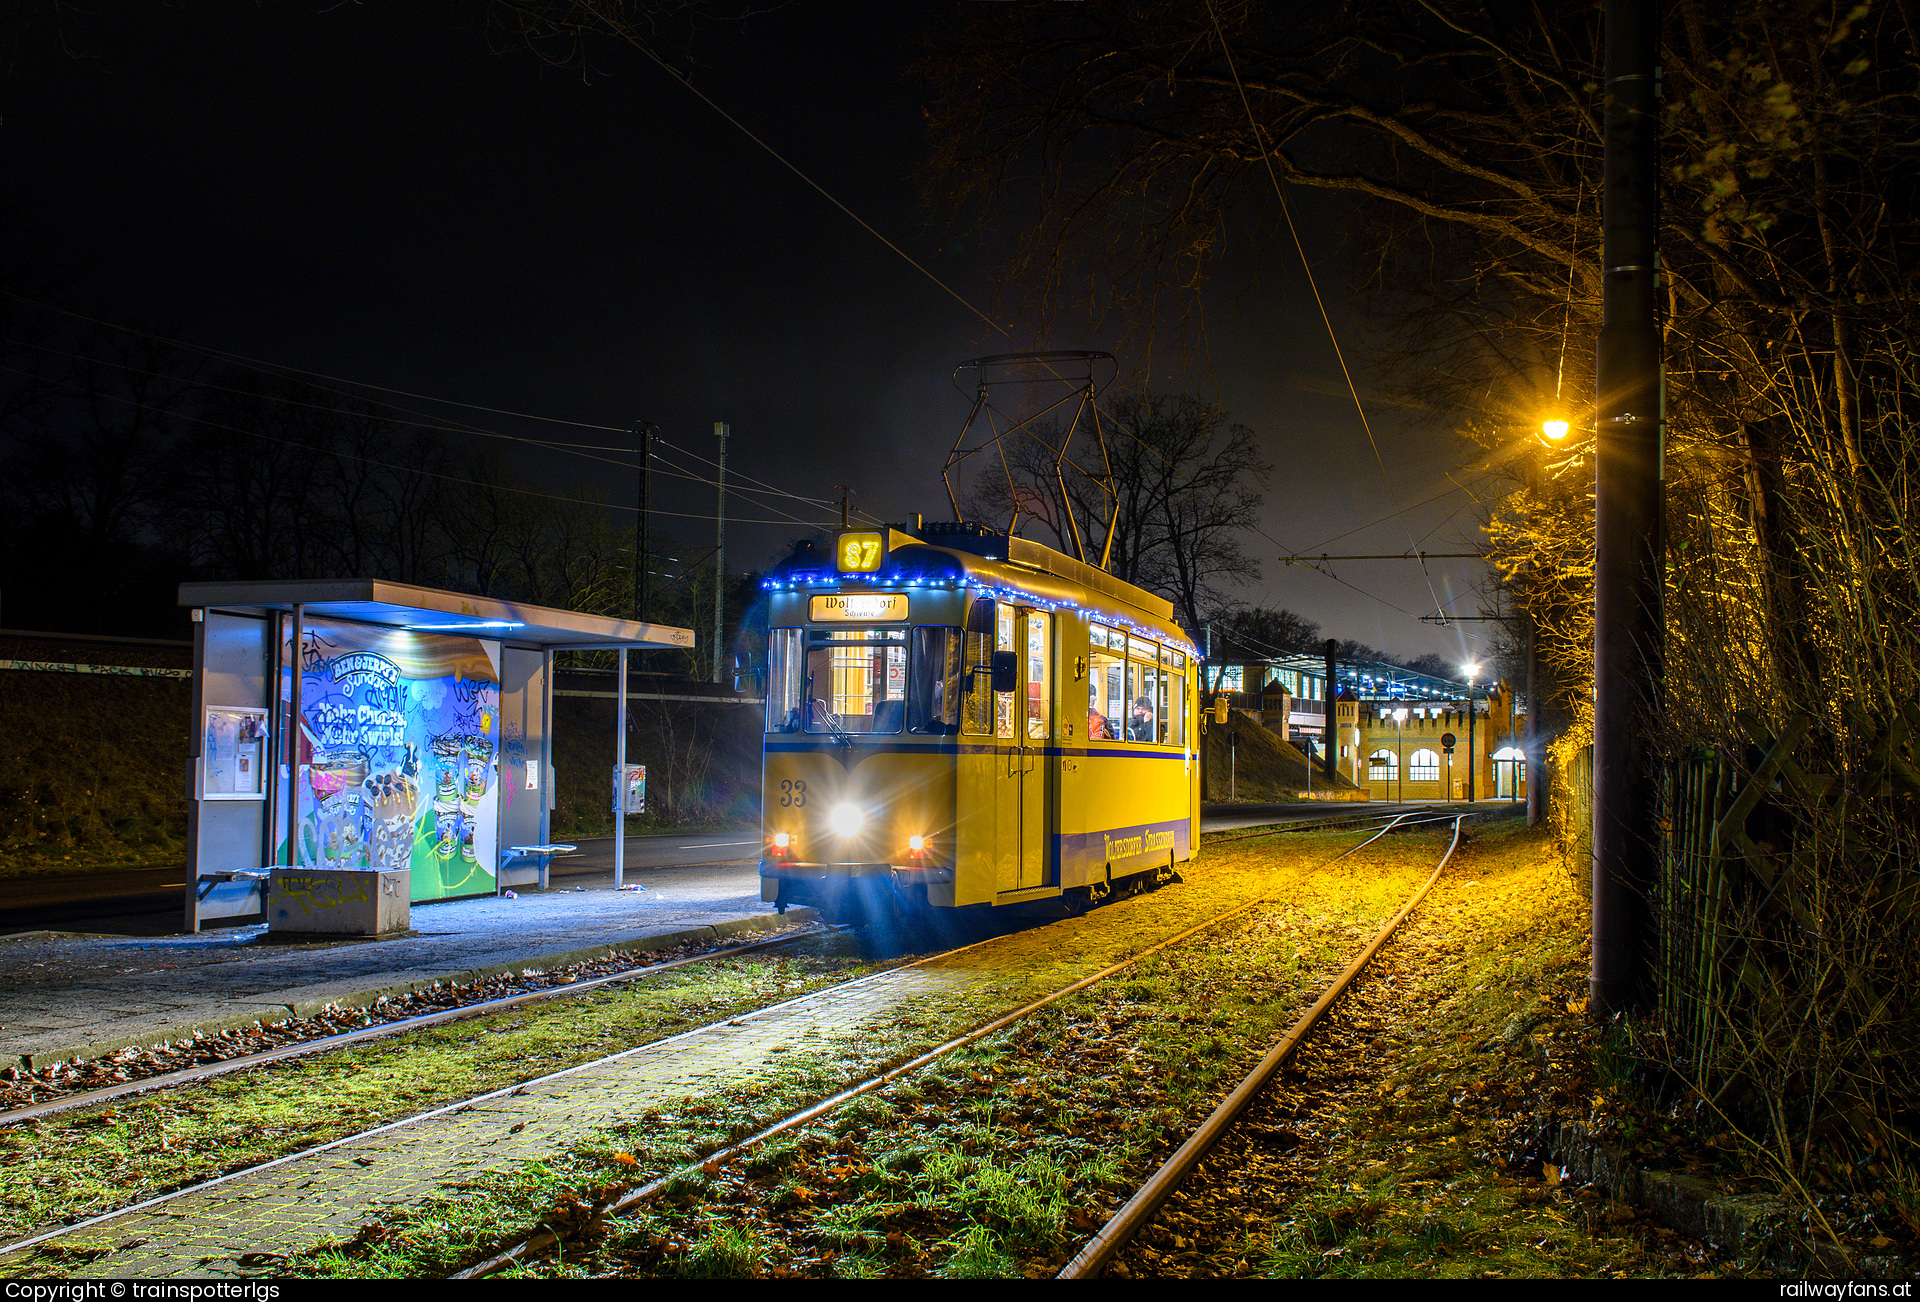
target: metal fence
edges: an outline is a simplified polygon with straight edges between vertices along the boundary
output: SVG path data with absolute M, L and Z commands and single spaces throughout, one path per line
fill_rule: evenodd
M 1696 1081 L 1753 1071 L 1757 1054 L 1778 1063 L 1826 1061 L 1825 1070 L 1846 1073 L 1844 1044 L 1856 1044 L 1861 1055 L 1884 1053 L 1879 1044 L 1911 1017 L 1916 1005 L 1911 967 L 1904 957 L 1920 928 L 1920 870 L 1912 828 L 1920 777 L 1909 757 L 1905 722 L 1895 723 L 1842 764 L 1831 739 L 1813 739 L 1814 721 L 1800 715 L 1776 735 L 1754 720 L 1745 724 L 1750 744 L 1737 750 L 1703 749 L 1673 762 L 1666 775 L 1662 824 L 1664 860 L 1655 902 L 1655 977 L 1670 1050 Z

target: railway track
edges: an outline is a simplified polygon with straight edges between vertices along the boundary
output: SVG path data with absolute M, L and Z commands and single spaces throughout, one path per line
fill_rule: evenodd
M 1405 811 L 1396 814 L 1381 812 L 1355 814 L 1351 816 L 1288 820 L 1206 837 L 1206 845 L 1221 845 L 1280 834 L 1318 830 L 1361 829 L 1383 825 L 1390 829 L 1403 830 L 1413 827 L 1452 822 L 1457 817 L 1503 817 L 1515 816 L 1503 808 L 1467 811 L 1464 815 L 1431 810 Z
M 531 1004 L 579 996 L 602 988 L 657 976 L 685 966 L 771 950 L 825 934 L 849 930 L 845 926 L 820 925 L 768 940 L 739 945 L 717 944 L 664 962 L 657 954 L 635 951 L 609 956 L 622 970 L 552 985 L 536 986 L 508 995 L 473 999 L 426 1013 L 400 1016 L 346 1032 L 319 1031 L 267 1050 L 221 1057 L 186 1068 L 152 1070 L 125 1081 L 94 1089 L 74 1089 L 34 1103 L 0 1111 L 0 1130 L 70 1111 L 102 1105 L 151 1092 L 184 1086 L 312 1055 L 331 1052 L 437 1026 L 508 1011 Z M 318 1019 L 294 1019 L 312 1025 L 325 1025 Z M 610 960 L 601 960 L 581 967 L 606 965 Z M 534 977 L 506 984 L 531 983 Z M 217 1052 L 217 1040 L 206 1047 Z
M 0 1110 L 0 1130 L 73 1110 L 97 1106 L 159 1090 L 193 1084 L 310 1055 L 329 1052 L 427 1028 L 506 1011 L 528 1004 L 576 996 L 598 988 L 660 974 L 691 963 L 764 951 L 827 932 L 849 930 L 844 926 L 823 926 L 772 940 L 742 945 L 717 945 L 664 962 L 645 952 L 612 956 L 612 962 L 627 964 L 621 971 L 545 986 L 531 986 L 510 995 L 465 999 L 453 991 L 454 1005 L 415 1015 L 387 1015 L 387 1019 L 347 1031 L 330 1030 L 322 1018 L 302 1018 L 274 1024 L 268 1033 L 290 1038 L 268 1050 L 227 1054 L 217 1038 L 181 1048 L 180 1053 L 223 1055 L 186 1067 L 153 1066 L 151 1054 L 112 1059 L 114 1068 L 132 1078 L 92 1089 L 61 1078 L 78 1075 L 74 1070 L 36 1073 L 16 1085 L 17 1089 L 51 1096 Z M 1436 821 L 1403 813 L 1328 820 L 1320 825 L 1385 824 L 1383 831 Z M 1289 824 L 1218 838 L 1222 844 L 1300 828 Z M 504 983 L 530 985 L 530 980 Z
M 534 1002 L 563 998 L 682 965 L 788 944 L 804 937 L 787 937 L 750 946 L 737 946 L 687 959 L 391 1023 L 249 1056 L 56 1100 L 0 1116 L 0 1124 L 13 1123 L 283 1061 Z M 703 1158 L 700 1170 L 716 1170 L 747 1155 L 768 1142 L 1031 1017 L 1076 992 L 1092 987 L 1272 901 L 1257 899 L 1213 915 L 1171 937 L 887 1069 L 874 1072 L 835 1093 L 787 1115 L 751 1135 Z M 440 1107 L 239 1170 L 0 1247 L 0 1257 L 12 1258 L 22 1251 L 137 1212 L 146 1211 L 254 1175 L 416 1125 L 423 1120 L 459 1113 L 642 1052 L 643 1046 Z M 455 1277 L 468 1278 L 491 1274 L 562 1245 L 566 1235 L 549 1229 L 530 1233 Z M 677 1173 L 670 1172 L 595 1210 L 598 1217 L 618 1216 L 660 1195 Z M 1423 822 L 1403 813 L 1389 818 L 1369 836 L 1327 862 L 1351 856 L 1394 830 Z M 976 946 L 970 945 L 917 959 L 907 967 L 932 963 Z M 669 1038 L 688 1039 L 712 1027 Z M 1456 839 L 1459 822 L 1471 815 L 1455 815 Z M 1322 1001 L 1329 1004 L 1338 992 L 1332 991 Z
M 1288 1061 L 1436 883 L 1457 850 L 1466 814 L 1453 817 L 1454 831 L 1449 847 L 1425 882 L 1278 1043 L 1274 1045 L 1180 1147 L 1154 1173 L 1058 1274 L 1058 1279 L 1094 1278 L 1146 1224 Z
M 1471 813 L 1451 815 L 1446 819 L 1415 819 L 1410 813 L 1390 817 L 1370 837 L 1332 857 L 1328 864 L 1355 854 L 1396 828 L 1450 820 L 1454 833 L 1448 849 L 1422 885 L 1261 1062 L 1180 1149 L 1088 1244 L 1060 1276 L 1075 1279 L 1095 1274 L 1132 1237 L 1319 1022 L 1437 881 L 1459 845 L 1462 826 Z M 789 1115 L 700 1161 L 699 1170 L 709 1174 L 739 1161 L 779 1137 L 802 1128 L 853 1101 L 906 1078 L 957 1051 L 976 1044 L 1077 993 L 1107 980 L 1271 901 L 1257 899 L 1221 912 L 1120 962 L 1064 986 L 893 1067 L 874 1074 Z M 489 1276 L 563 1247 L 568 1234 L 550 1228 L 529 1235 L 450 1278 L 473 1279 Z M 668 1192 L 681 1173 L 669 1172 L 593 1209 L 593 1222 L 624 1215 Z

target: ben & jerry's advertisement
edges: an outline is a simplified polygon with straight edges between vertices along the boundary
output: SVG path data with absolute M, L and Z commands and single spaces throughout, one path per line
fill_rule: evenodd
M 296 795 L 295 863 L 320 868 L 410 868 L 412 902 L 492 892 L 498 837 L 499 672 L 485 641 L 467 637 L 323 622 L 306 625 L 299 665 L 302 673 Z M 291 675 L 282 675 L 282 704 L 290 703 Z

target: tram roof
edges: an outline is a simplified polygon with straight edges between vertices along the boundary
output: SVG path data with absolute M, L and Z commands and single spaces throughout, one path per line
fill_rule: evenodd
M 817 583 L 877 584 L 886 585 L 946 580 L 1005 587 L 1043 600 L 1141 619 L 1160 633 L 1174 633 L 1194 649 L 1189 637 L 1174 619 L 1173 603 L 1111 574 L 1038 543 L 977 527 L 929 524 L 918 535 L 892 529 L 887 568 L 873 575 L 843 574 L 834 569 L 830 554 L 804 544 L 768 573 L 768 586 L 810 586 Z

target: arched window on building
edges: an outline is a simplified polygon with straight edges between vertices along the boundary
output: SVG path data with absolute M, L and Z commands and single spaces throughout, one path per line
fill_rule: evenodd
M 1380 749 L 1371 754 L 1368 761 L 1368 778 L 1369 782 L 1394 781 L 1397 776 L 1397 760 L 1394 752 L 1386 749 Z
M 1409 781 L 1439 781 L 1440 757 L 1436 751 L 1421 748 L 1410 757 L 1407 776 Z

